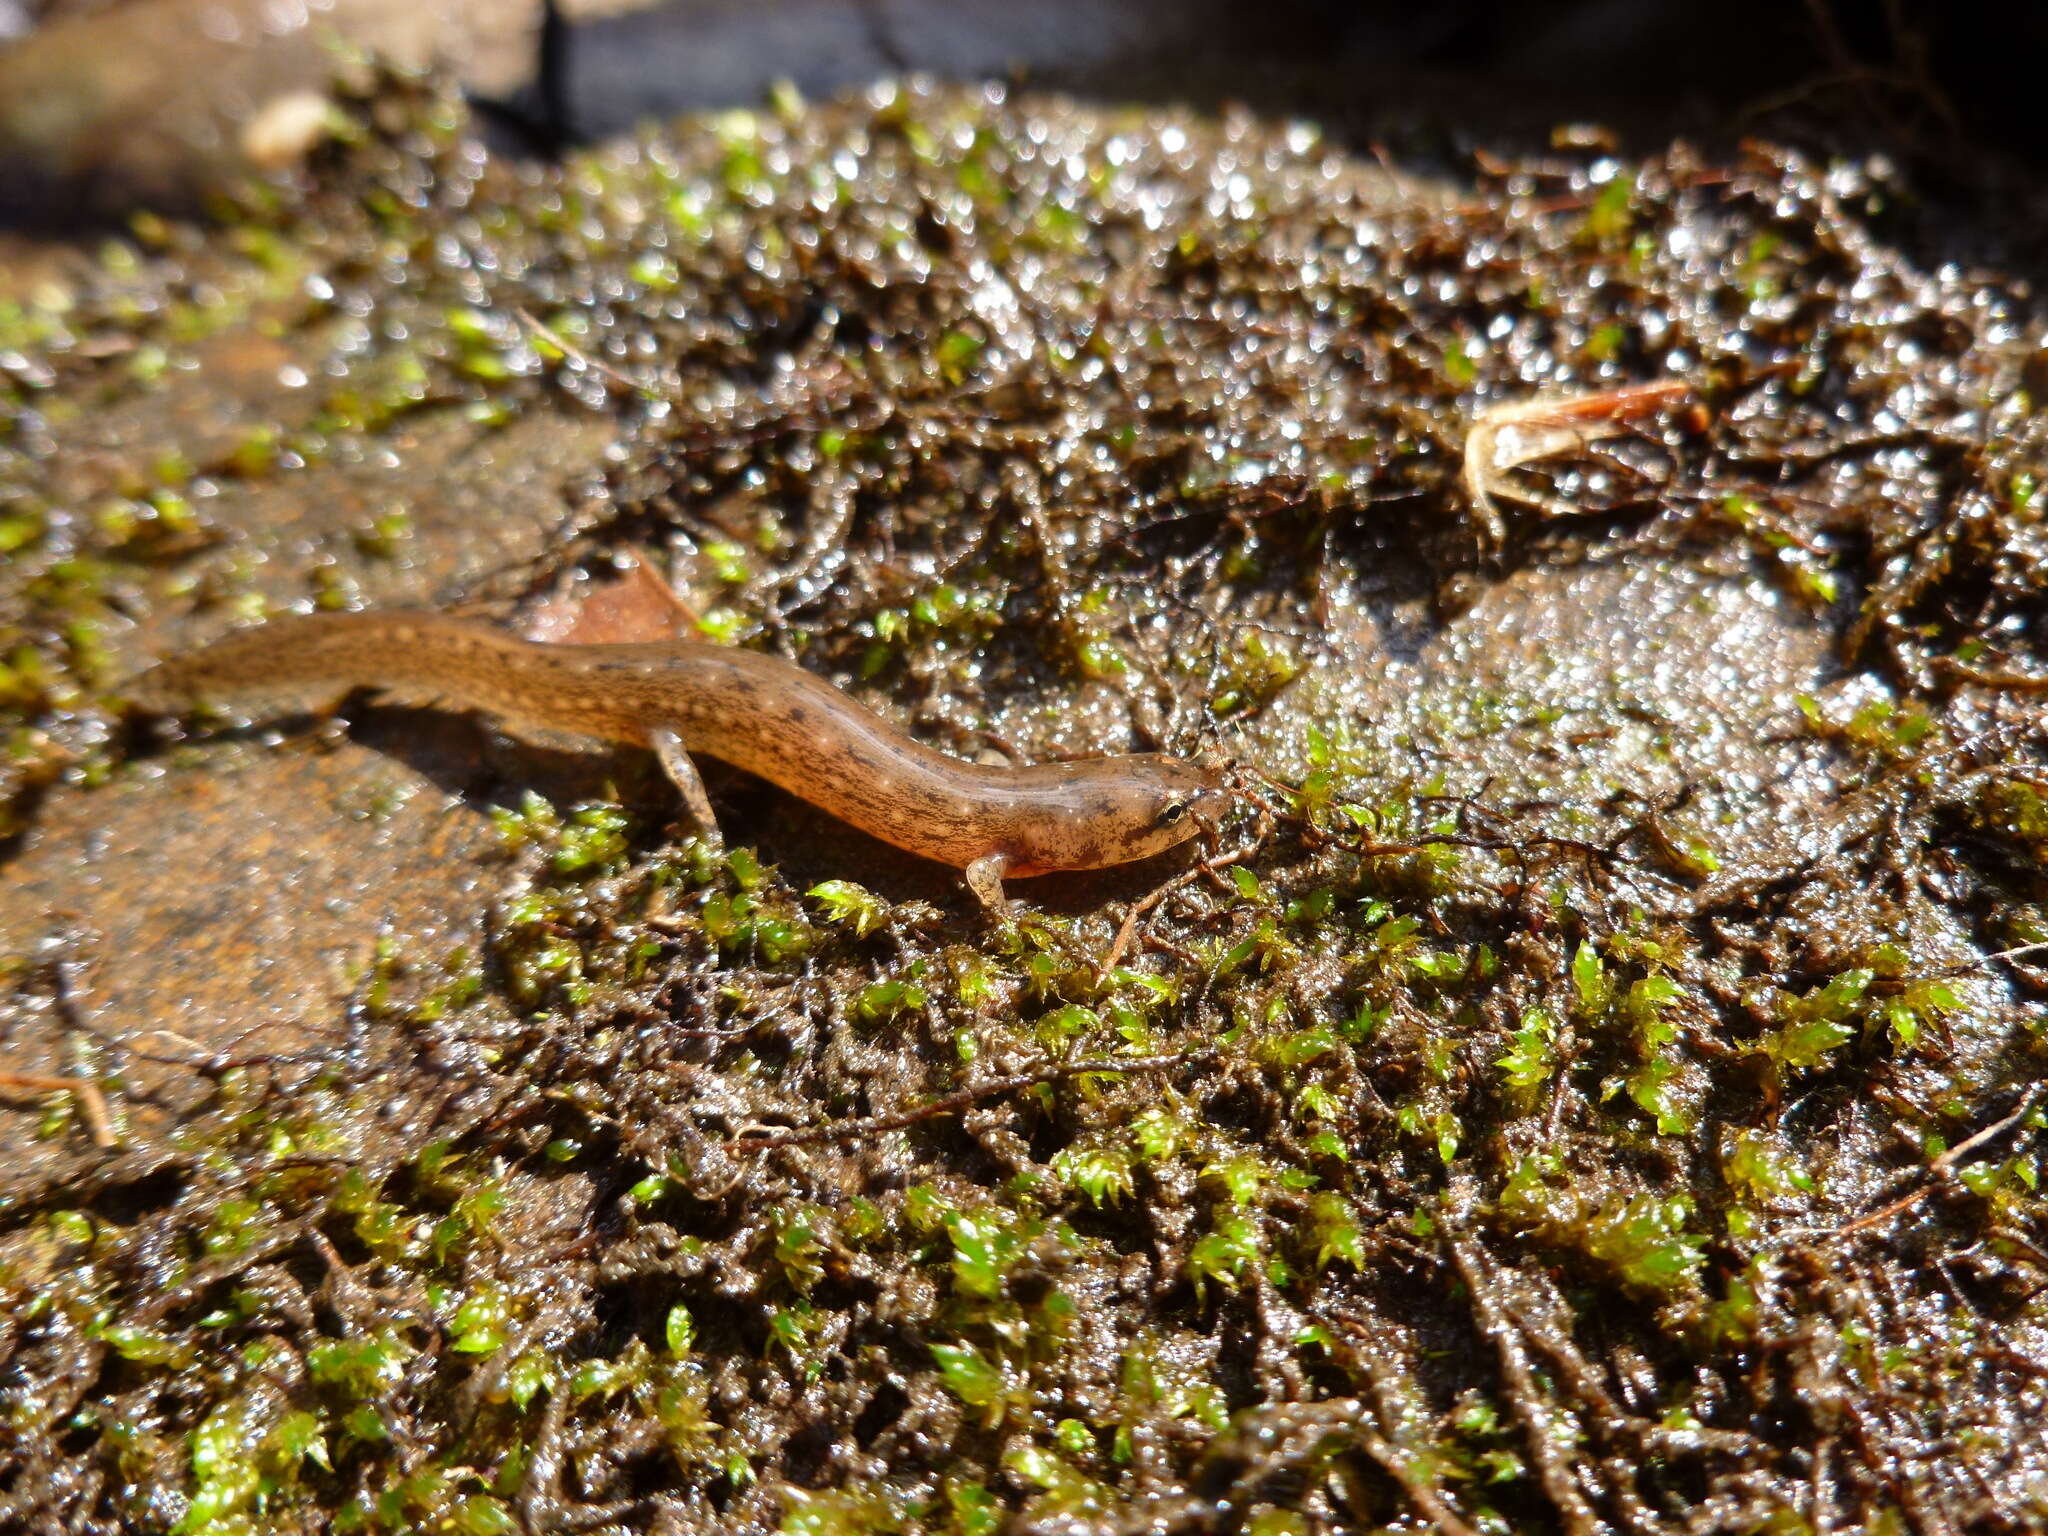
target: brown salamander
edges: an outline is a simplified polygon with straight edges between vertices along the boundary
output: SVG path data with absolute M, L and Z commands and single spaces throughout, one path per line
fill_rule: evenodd
M 885 842 L 962 869 L 971 891 L 990 909 L 1001 909 L 1003 878 L 1117 865 L 1173 847 L 1216 818 L 1228 797 L 1217 771 L 1170 755 L 1142 754 L 1015 768 L 967 763 L 925 747 L 818 677 L 776 657 L 684 640 L 595 646 L 528 642 L 478 623 L 427 612 L 393 611 L 287 617 L 248 629 L 145 672 L 128 689 L 136 704 L 161 713 L 180 713 L 198 702 L 297 692 L 320 686 L 383 688 L 491 712 L 513 722 L 652 748 L 703 832 L 716 836 L 716 824 L 689 752 L 712 756 L 751 772 Z

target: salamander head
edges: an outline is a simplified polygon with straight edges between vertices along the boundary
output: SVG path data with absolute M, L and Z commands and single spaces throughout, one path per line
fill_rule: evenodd
M 1026 828 L 1011 869 L 1016 874 L 1105 867 L 1150 857 L 1217 825 L 1232 798 L 1218 769 L 1164 754 L 1140 754 L 1063 765 L 1069 775 L 1064 813 L 1041 818 Z

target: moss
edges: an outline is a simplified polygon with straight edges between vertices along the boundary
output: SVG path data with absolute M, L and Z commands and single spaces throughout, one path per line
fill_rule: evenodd
M 1075 1142 L 1061 1149 L 1050 1164 L 1053 1174 L 1067 1185 L 1081 1192 L 1097 1207 L 1127 1200 L 1135 1193 L 1135 1159 L 1131 1148 L 1113 1142 L 1097 1143 Z
M 1553 1157 L 1525 1158 L 1503 1188 L 1499 1203 L 1501 1214 L 1548 1247 L 1571 1254 L 1610 1274 L 1631 1290 L 1651 1296 L 1683 1300 L 1693 1295 L 1705 1257 L 1701 1238 L 1689 1229 L 1690 1203 L 1682 1197 L 1660 1198 L 1648 1193 L 1593 1195 L 1567 1176 Z
M 792 1486 L 784 1491 L 787 1509 L 778 1528 L 786 1536 L 878 1536 L 915 1529 L 918 1501 L 905 1490 L 883 1487 L 812 1492 Z

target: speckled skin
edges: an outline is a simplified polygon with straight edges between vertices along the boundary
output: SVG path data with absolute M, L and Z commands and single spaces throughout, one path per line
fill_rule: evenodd
M 1176 846 L 1221 812 L 1225 794 L 1214 771 L 1176 757 L 1145 754 L 1018 768 L 969 764 L 926 748 L 822 680 L 779 658 L 717 646 L 679 641 L 585 646 L 527 642 L 479 624 L 428 612 L 396 612 L 287 617 L 231 635 L 189 656 L 167 661 L 136 680 L 129 693 L 142 706 L 169 714 L 198 702 L 303 691 L 320 686 L 375 687 L 493 712 L 508 721 L 653 747 L 693 807 L 704 803 L 687 760 L 672 744 L 734 764 L 899 848 L 964 869 L 981 899 L 999 903 L 1001 878 L 1118 865 Z

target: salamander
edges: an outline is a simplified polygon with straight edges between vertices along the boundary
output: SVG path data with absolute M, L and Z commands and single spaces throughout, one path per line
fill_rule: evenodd
M 241 631 L 143 673 L 126 691 L 135 704 L 157 713 L 183 713 L 198 704 L 331 687 L 372 687 L 490 712 L 512 724 L 574 733 L 653 749 L 701 832 L 716 838 L 718 829 L 690 753 L 712 756 L 752 773 L 887 843 L 963 870 L 968 888 L 988 909 L 1002 910 L 1004 878 L 1115 866 L 1177 846 L 1219 815 L 1228 798 L 1219 771 L 1175 756 L 1143 753 L 1017 768 L 965 762 L 926 747 L 822 679 L 779 657 L 688 641 L 585 645 L 530 642 L 477 622 L 421 610 L 287 616 Z

